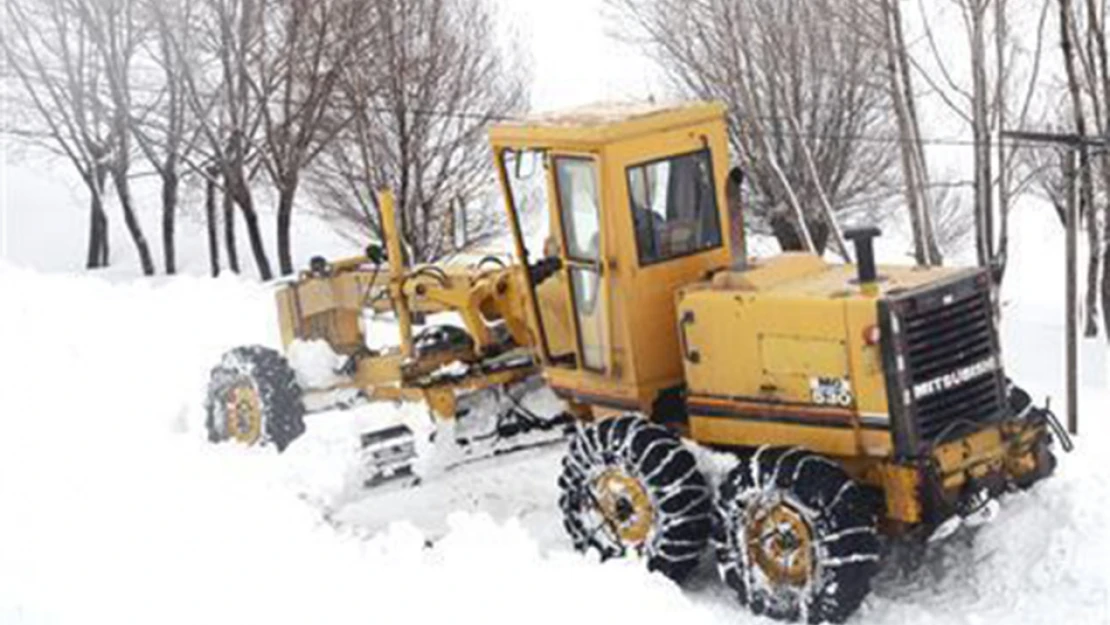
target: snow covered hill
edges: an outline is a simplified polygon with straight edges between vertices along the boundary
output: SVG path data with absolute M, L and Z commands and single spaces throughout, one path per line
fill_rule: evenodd
M 354 432 L 389 406 L 312 416 L 306 434 L 283 455 L 205 442 L 201 400 L 208 370 L 225 348 L 244 343 L 276 343 L 270 289 L 239 279 L 178 278 L 121 282 L 95 276 L 47 275 L 0 263 L 0 416 L 0 623 L 508 623 L 531 622 L 763 623 L 738 608 L 708 567 L 683 589 L 629 561 L 598 564 L 569 550 L 554 503 L 559 449 L 545 449 L 515 455 L 428 482 L 418 489 L 361 495 L 349 487 Z M 1110 623 L 1110 465 L 1105 460 L 1108 401 L 1103 343 L 1087 346 L 1080 449 L 1062 460 L 1057 477 L 1004 500 L 998 519 L 974 532 L 959 533 L 931 551 L 925 566 L 910 573 L 889 566 L 854 623 Z M 1056 408 L 1063 408 L 1059 314 L 1053 304 L 1059 256 L 1049 229 L 1034 214 L 1024 220 L 1005 297 L 1005 355 L 1011 374 L 1038 398 L 1051 393 Z

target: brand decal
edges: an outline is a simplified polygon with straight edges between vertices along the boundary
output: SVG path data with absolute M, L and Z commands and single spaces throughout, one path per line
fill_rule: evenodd
M 937 393 L 960 386 L 971 380 L 998 370 L 998 364 L 995 356 L 990 356 L 984 360 L 938 376 L 930 380 L 916 384 L 913 388 L 914 398 L 919 400 Z

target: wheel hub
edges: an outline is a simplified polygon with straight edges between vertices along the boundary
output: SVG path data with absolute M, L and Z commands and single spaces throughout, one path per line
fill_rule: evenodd
M 238 442 L 249 444 L 257 442 L 261 435 L 261 402 L 258 392 L 252 383 L 243 381 L 230 388 L 227 394 L 226 404 L 227 426 L 228 434 Z
M 799 587 L 805 586 L 810 579 L 814 563 L 812 533 L 807 521 L 797 509 L 786 501 L 774 500 L 757 504 L 753 509 L 744 528 L 745 540 L 751 561 L 760 568 L 767 577 L 775 583 Z
M 638 546 L 646 542 L 651 529 L 654 516 L 653 506 L 646 490 L 639 480 L 628 475 L 620 469 L 610 468 L 597 477 L 593 486 L 599 511 L 608 525 L 612 527 L 626 546 Z

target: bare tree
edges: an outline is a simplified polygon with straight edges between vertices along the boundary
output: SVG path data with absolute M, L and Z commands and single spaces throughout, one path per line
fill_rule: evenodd
M 199 159 L 218 168 L 225 196 L 225 240 L 232 269 L 237 271 L 234 230 L 234 214 L 228 208 L 234 205 L 243 216 L 251 249 L 260 277 L 269 281 L 273 274 L 263 240 L 251 185 L 258 168 L 258 150 L 254 147 L 262 120 L 256 85 L 252 85 L 251 65 L 263 53 L 264 42 L 261 25 L 266 19 L 264 0 L 201 0 L 201 5 L 196 24 L 198 53 L 212 60 L 212 65 L 187 63 L 185 44 L 178 38 L 173 38 L 173 51 L 181 61 L 186 101 L 203 138 L 204 159 Z M 202 163 L 191 163 L 189 167 L 198 172 L 206 168 Z
M 931 187 L 918 113 L 917 94 L 914 85 L 900 2 L 889 0 L 856 0 L 848 4 L 846 14 L 852 16 L 862 36 L 866 37 L 874 48 L 881 51 L 885 72 L 880 75 L 886 84 L 890 106 L 890 113 L 896 124 L 901 169 L 903 193 L 913 236 L 914 258 L 919 265 L 942 264 L 943 258 L 934 220 L 947 212 L 940 209 L 958 206 L 958 202 L 948 202 L 943 207 L 932 199 L 930 192 Z
M 313 170 L 313 193 L 325 211 L 374 239 L 381 240 L 381 223 L 375 190 L 386 186 L 395 189 L 401 230 L 414 262 L 432 261 L 456 250 L 456 231 L 470 244 L 499 231 L 500 222 L 487 196 L 493 182 L 485 133 L 490 122 L 519 111 L 526 104 L 526 82 L 520 65 L 498 48 L 494 8 L 487 0 L 447 2 L 440 0 L 372 0 L 371 63 L 348 63 L 341 81 L 343 131 Z
M 263 34 L 264 52 L 255 57 L 250 84 L 254 97 L 258 99 L 262 123 L 259 159 L 277 190 L 277 241 L 281 274 L 290 274 L 294 270 L 291 251 L 290 232 L 295 199 L 304 171 L 350 120 L 350 110 L 337 111 L 332 104 L 342 74 L 349 64 L 361 64 L 371 39 L 369 0 L 289 0 L 270 4 Z
M 90 201 L 90 220 L 86 267 L 95 269 L 109 264 L 109 244 L 108 221 L 104 207 L 105 185 L 108 174 L 112 139 L 108 108 L 103 93 L 104 71 L 103 62 L 95 50 L 86 25 L 69 10 L 66 0 L 6 0 L 4 18 L 8 24 L 7 36 L 0 38 L 0 42 L 10 69 L 22 87 L 28 109 L 41 125 L 41 133 L 32 133 L 30 137 L 65 157 L 76 170 L 89 193 Z
M 141 6 L 142 14 L 138 18 L 145 21 L 150 35 L 142 44 L 142 51 L 158 70 L 158 81 L 138 90 L 137 95 L 146 95 L 145 101 L 135 103 L 130 121 L 130 130 L 141 151 L 161 182 L 161 234 L 164 266 L 167 274 L 176 273 L 176 250 L 175 231 L 182 177 L 186 174 L 185 163 L 196 146 L 200 136 L 195 126 L 195 118 L 186 102 L 185 63 L 195 64 L 191 30 L 194 25 L 195 0 L 145 0 Z
M 622 23 L 622 36 L 641 45 L 655 58 L 678 92 L 700 98 L 722 100 L 730 105 L 730 138 L 733 150 L 747 161 L 753 188 L 751 212 L 755 228 L 772 232 L 785 250 L 811 247 L 820 252 L 830 240 L 839 248 L 833 215 L 863 201 L 880 202 L 894 187 L 895 152 L 867 138 L 889 134 L 886 93 L 872 77 L 881 57 L 863 34 L 858 16 L 832 1 L 718 0 L 690 3 L 679 0 L 607 0 Z
M 1080 191 L 1079 196 L 1079 215 L 1086 216 L 1089 248 L 1088 285 L 1086 301 L 1086 324 L 1084 333 L 1088 338 L 1098 334 L 1097 315 L 1097 291 L 1099 264 L 1098 235 L 1095 218 L 1096 210 L 1094 203 L 1094 184 L 1089 153 L 1085 147 L 1081 147 L 1079 154 Z M 1061 34 L 1061 45 L 1072 110 L 1074 127 L 1080 137 L 1088 137 L 1088 122 L 1083 91 L 1084 76 L 1090 76 L 1081 72 L 1079 66 L 1083 56 L 1082 50 L 1077 50 L 1080 37 L 1076 22 L 1076 13 L 1070 0 L 1059 0 L 1059 14 Z M 1093 107 L 1097 113 L 1097 100 Z
M 72 0 L 72 9 L 77 17 L 83 21 L 103 62 L 111 109 L 109 120 L 111 137 L 113 141 L 109 170 L 124 217 L 124 222 L 137 250 L 142 270 L 147 275 L 154 274 L 154 265 L 146 238 L 137 216 L 131 184 L 133 110 L 132 65 L 142 36 L 141 25 L 135 13 L 137 4 L 136 0 Z
M 967 84 L 961 82 L 943 53 L 923 0 L 918 0 L 929 53 L 927 60 L 911 54 L 907 57 L 919 75 L 957 117 L 965 121 L 972 131 L 974 168 L 973 186 L 977 257 L 980 265 L 991 268 L 995 282 L 1000 283 L 1004 275 L 1009 247 L 1008 226 L 1013 197 L 1028 187 L 1028 181 L 1017 175 L 1022 163 L 1017 149 L 998 140 L 1001 130 L 1011 127 L 1023 127 L 1028 122 L 1040 79 L 1045 28 L 1051 4 L 1044 0 L 1035 5 L 1037 20 L 1035 28 L 1026 30 L 1023 38 L 1016 37 L 1012 25 L 1014 13 L 1029 11 L 1028 3 L 1011 4 L 1008 0 L 951 0 L 951 5 L 957 8 L 966 33 L 969 56 Z
M 1107 3 L 1103 1 L 1101 13 L 1094 0 L 1088 0 L 1088 38 L 1093 44 L 1088 47 L 1093 73 L 1098 79 L 1092 81 L 1092 93 L 1101 93 L 1095 100 L 1101 100 L 1101 107 L 1096 107 L 1096 118 L 1101 136 L 1110 139 L 1110 55 L 1108 51 L 1106 31 L 1108 10 Z M 1110 342 L 1110 156 L 1104 151 L 1101 157 L 1101 170 L 1103 182 L 1103 237 L 1101 299 L 1105 336 Z M 1094 219 L 1090 225 L 1094 228 Z
M 1103 148 L 1098 157 L 1100 184 L 1096 183 L 1092 169 L 1095 163 L 1085 149 L 1080 152 L 1083 184 L 1085 196 L 1089 254 L 1087 300 L 1088 323 L 1085 334 L 1089 337 L 1097 335 L 1097 323 L 1090 318 L 1097 315 L 1097 303 L 1101 277 L 1102 315 L 1108 341 L 1110 338 L 1110 157 Z M 1076 46 L 1082 72 L 1083 90 L 1090 103 L 1092 122 L 1096 135 L 1110 139 L 1110 75 L 1105 28 L 1107 3 L 1088 0 L 1082 7 L 1077 7 L 1076 16 L 1069 20 L 1072 40 L 1083 45 Z M 1098 225 L 1100 211 L 1102 215 L 1103 229 L 1101 233 Z M 1085 31 L 1079 32 L 1083 22 L 1087 25 Z

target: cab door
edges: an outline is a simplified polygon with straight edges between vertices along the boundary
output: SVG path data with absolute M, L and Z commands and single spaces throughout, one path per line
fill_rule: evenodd
M 559 224 L 562 236 L 562 262 L 568 293 L 569 313 L 575 334 L 578 368 L 594 372 L 604 372 L 606 368 L 606 347 L 608 340 L 607 310 L 603 274 L 603 239 L 600 200 L 601 196 L 597 162 L 593 157 L 555 153 L 552 157 L 552 173 Z
M 498 155 L 503 186 L 509 192 L 511 224 L 521 260 L 527 268 L 528 296 L 531 301 L 539 351 L 546 365 L 561 369 L 599 373 L 607 371 L 608 315 L 604 274 L 604 241 L 600 204 L 601 192 L 598 159 L 590 154 L 548 151 L 532 152 L 505 149 Z

